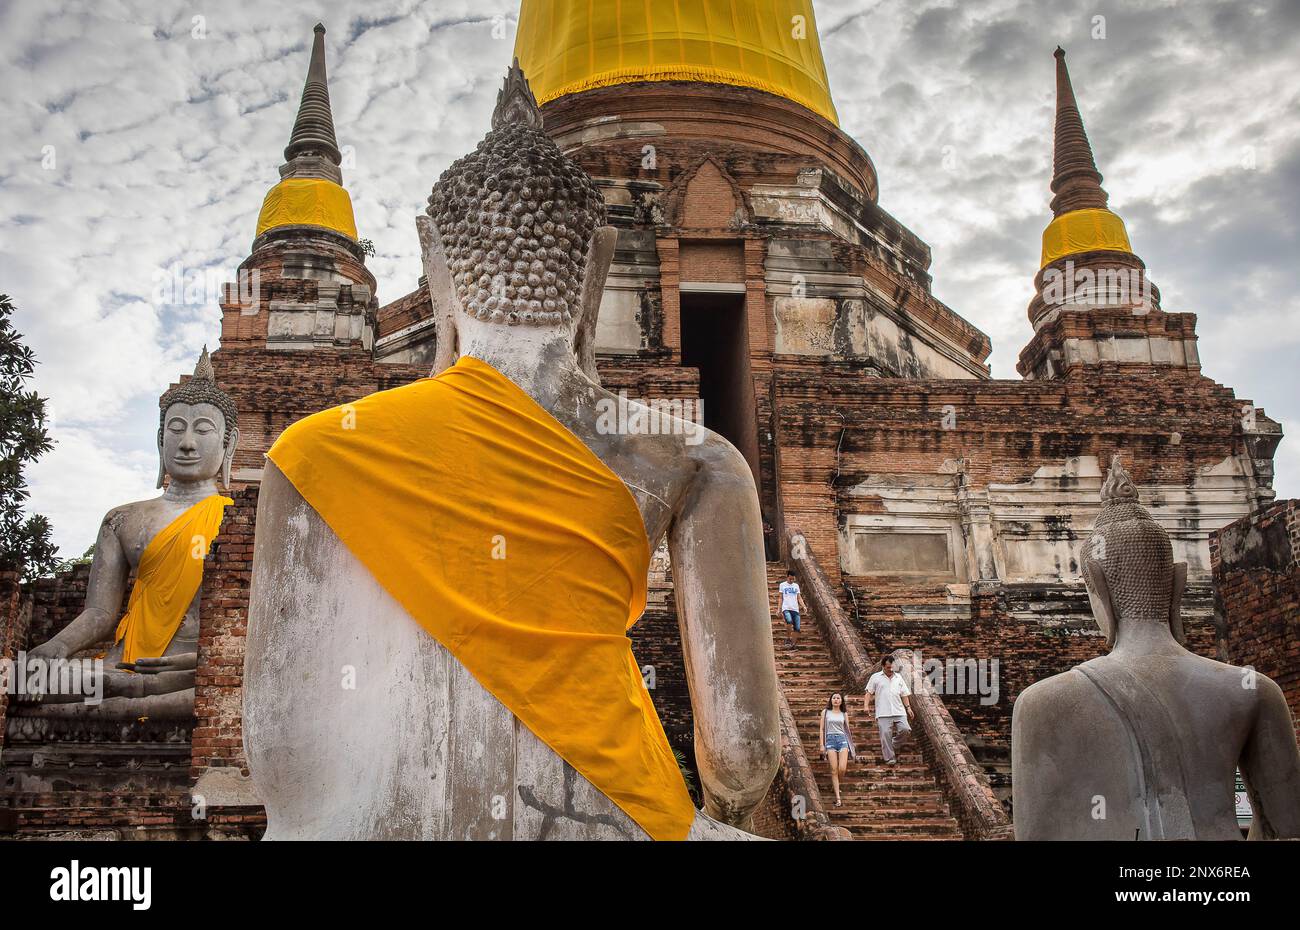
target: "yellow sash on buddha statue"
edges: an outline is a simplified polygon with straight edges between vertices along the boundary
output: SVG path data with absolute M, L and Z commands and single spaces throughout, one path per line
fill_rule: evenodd
M 162 656 L 178 629 L 202 582 L 204 560 L 221 524 L 225 507 L 234 502 L 229 498 L 215 494 L 191 506 L 155 535 L 143 551 L 126 613 L 116 629 L 115 642 L 124 642 L 123 663 L 134 663 L 138 658 Z
M 297 421 L 285 431 L 267 455 L 356 557 L 407 612 L 528 728 L 656 839 L 684 839 L 696 813 L 625 634 L 644 611 L 649 550 L 640 511 L 624 483 L 577 438 L 516 385 L 479 359 L 466 356 L 438 375 Z

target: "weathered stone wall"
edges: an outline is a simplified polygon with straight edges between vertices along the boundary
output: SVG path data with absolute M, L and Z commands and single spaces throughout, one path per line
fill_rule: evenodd
M 212 766 L 237 768 L 247 775 L 247 766 L 242 747 L 242 679 L 249 587 L 251 578 L 253 539 L 258 489 L 251 486 L 233 493 L 234 506 L 228 508 L 220 532 L 211 548 L 204 574 L 195 703 L 196 724 L 192 746 L 192 771 L 196 776 Z
M 633 653 L 647 683 L 655 707 L 671 746 L 683 755 L 689 770 L 695 774 L 693 720 L 684 660 L 678 629 L 678 619 L 673 594 L 671 572 L 666 546 L 660 546 L 652 558 L 648 582 L 647 609 L 640 621 L 629 631 Z
M 32 606 L 31 622 L 24 647 L 29 649 L 46 642 L 59 633 L 80 614 L 84 607 L 90 572 L 90 562 L 75 565 L 66 572 L 37 579 L 29 584 L 28 593 Z
M 231 494 L 235 504 L 227 509 L 220 533 L 211 547 L 204 575 L 195 694 L 195 724 L 191 745 L 190 772 L 195 798 L 202 806 L 209 836 L 258 836 L 265 827 L 265 815 L 253 791 L 243 747 L 242 720 L 243 707 L 242 686 L 258 487 L 251 486 Z
M 1095 517 L 1103 469 L 1113 454 L 1120 454 L 1141 488 L 1144 502 L 1170 533 L 1177 559 L 1188 561 L 1192 581 L 1209 581 L 1209 532 L 1248 513 L 1255 501 L 1272 494 L 1255 476 L 1242 431 L 1242 402 L 1230 390 L 1194 373 L 1139 376 L 1096 374 L 1048 382 L 996 381 L 922 381 L 863 378 L 841 364 L 778 365 L 774 380 L 783 508 L 789 528 L 801 527 L 823 564 L 838 564 L 875 590 L 891 586 L 949 588 L 945 595 L 966 597 L 963 585 L 982 580 L 1024 583 L 1079 582 L 1077 552 Z M 856 530 L 945 534 L 952 550 L 947 567 L 919 565 L 870 572 L 854 566 L 849 548 Z
M 59 632 L 79 614 L 84 604 L 86 586 L 89 575 L 89 564 L 74 566 L 70 571 L 36 580 L 26 585 L 20 584 L 18 573 L 0 571 L 0 658 L 16 659 L 17 653 L 43 643 Z M 0 688 L 0 749 L 3 748 L 9 696 L 6 690 Z
M 1213 535 L 1211 541 L 1216 600 L 1216 618 L 1223 660 L 1239 665 L 1248 665 L 1277 682 L 1283 691 L 1300 735 L 1300 500 L 1280 500 L 1259 513 L 1230 524 Z
M 1 571 L 0 576 L 0 660 L 14 660 L 18 651 L 25 647 L 30 616 L 30 603 L 23 594 L 19 573 L 11 571 Z M 10 697 L 7 688 L 0 688 L 0 753 L 3 752 L 5 725 Z

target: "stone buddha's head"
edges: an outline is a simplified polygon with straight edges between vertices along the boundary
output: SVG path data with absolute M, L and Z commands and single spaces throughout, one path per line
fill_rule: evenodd
M 160 421 L 158 437 L 159 461 L 158 487 L 162 487 L 164 476 L 187 482 L 209 480 L 220 474 L 224 485 L 229 488 L 231 465 L 239 437 L 236 408 L 231 398 L 216 385 L 212 364 L 205 346 L 191 378 L 164 393 L 160 400 Z
M 1174 563 L 1169 535 L 1139 502 L 1136 485 L 1115 455 L 1101 491 L 1102 505 L 1092 531 L 1082 550 L 1082 569 L 1094 614 L 1110 646 L 1114 645 L 1119 625 L 1123 623 L 1168 623 L 1180 644 L 1184 639 L 1179 607 L 1186 576 L 1186 563 Z
M 457 327 L 511 327 L 511 337 L 525 339 L 538 329 L 563 332 L 581 360 L 592 354 L 595 316 L 617 233 L 607 225 L 604 200 L 592 179 L 545 134 L 537 105 L 517 61 L 508 73 L 492 118 L 492 128 L 474 152 L 454 162 L 434 184 L 426 212 L 433 225 L 426 243 L 426 260 L 446 267 L 427 269 L 436 306 L 441 298 L 452 304 Z

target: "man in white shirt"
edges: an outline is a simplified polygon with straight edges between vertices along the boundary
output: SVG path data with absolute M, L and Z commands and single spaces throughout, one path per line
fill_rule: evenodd
M 910 704 L 910 690 L 902 675 L 894 671 L 892 655 L 886 655 L 882 661 L 882 671 L 872 674 L 866 685 L 865 706 L 866 714 L 871 715 L 873 699 L 876 707 L 876 717 L 883 757 L 887 765 L 895 765 L 897 760 L 896 753 L 911 737 L 911 728 L 908 722 L 913 713 Z
M 779 584 L 780 608 L 784 620 L 791 629 L 791 633 L 786 642 L 787 647 L 792 647 L 796 645 L 800 629 L 800 610 L 801 598 L 800 587 L 795 580 L 795 572 L 788 571 L 785 582 Z

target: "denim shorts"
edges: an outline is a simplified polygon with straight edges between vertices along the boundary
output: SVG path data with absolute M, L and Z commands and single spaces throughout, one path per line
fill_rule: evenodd
M 847 737 L 843 734 L 827 734 L 825 737 L 825 750 L 835 751 L 844 750 L 849 748 Z
M 792 610 L 786 610 L 782 612 L 786 623 L 792 625 L 795 632 L 800 632 L 800 612 Z

